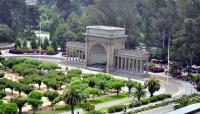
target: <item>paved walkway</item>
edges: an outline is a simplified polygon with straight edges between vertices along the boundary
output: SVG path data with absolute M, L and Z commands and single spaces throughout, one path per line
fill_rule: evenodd
M 173 95 L 174 96 L 183 95 L 183 94 L 196 92 L 196 90 L 192 85 L 187 82 L 177 80 L 172 78 L 167 78 L 167 76 L 163 73 L 150 73 L 150 75 L 153 75 L 157 77 L 161 82 L 161 90 L 155 94 L 166 93 L 168 93 Z M 65 58 L 61 56 L 60 52 L 59 54 L 53 56 L 45 55 L 24 55 L 30 57 L 35 57 L 39 59 L 55 62 L 59 64 L 64 70 L 66 66 L 65 60 Z M 132 100 L 128 98 L 124 98 L 124 99 L 117 100 L 109 102 L 99 104 L 95 105 L 96 109 L 99 109 L 112 106 L 115 105 L 123 103 L 130 101 Z M 2 55 L 7 57 L 18 56 L 25 56 L 23 55 L 17 55 L 8 53 L 8 51 L 4 50 L 2 51 Z M 84 73 L 99 73 L 95 71 L 91 71 L 86 69 L 78 68 Z M 114 77 L 127 80 L 128 79 L 126 75 L 119 75 L 115 74 Z M 130 78 L 132 79 L 140 82 L 144 82 L 146 79 L 139 78 L 135 77 Z M 80 109 L 75 110 L 76 114 L 78 112 L 81 114 L 84 112 Z M 70 69 L 77 68 L 75 67 L 67 66 Z M 64 114 L 71 114 L 71 112 L 64 112 L 66 113 L 61 113 Z M 150 105 L 149 103 L 148 105 L 144 105 L 146 106 Z M 168 79 L 168 81 L 166 80 Z M 139 108 L 141 108 L 140 106 Z

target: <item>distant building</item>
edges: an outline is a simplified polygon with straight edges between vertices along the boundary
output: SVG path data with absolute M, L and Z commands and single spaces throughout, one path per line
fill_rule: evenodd
M 27 0 L 25 1 L 26 5 L 32 6 L 36 6 L 37 4 L 37 0 Z
M 125 30 L 124 28 L 105 26 L 87 26 L 86 28 L 85 39 L 85 43 L 77 42 L 67 42 L 67 61 L 72 62 L 79 63 L 79 66 L 83 66 L 85 69 L 85 67 L 89 69 L 99 70 L 103 69 L 107 72 L 118 71 L 128 72 L 134 74 L 143 74 L 144 72 L 144 64 L 147 63 L 149 57 L 149 53 L 144 49 L 143 48 L 139 48 L 135 50 L 125 49 L 125 44 L 127 36 L 126 34 L 125 36 Z
M 34 31 L 34 32 L 36 36 L 36 37 L 41 38 L 42 43 L 45 39 L 46 37 L 50 42 L 50 34 L 47 32 L 41 32 L 41 35 L 39 31 Z

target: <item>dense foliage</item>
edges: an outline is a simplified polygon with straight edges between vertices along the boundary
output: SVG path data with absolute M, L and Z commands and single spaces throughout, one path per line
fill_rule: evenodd
M 100 25 L 124 27 L 126 28 L 126 33 L 128 37 L 126 44 L 126 48 L 134 48 L 143 42 L 148 47 L 156 47 L 157 49 L 152 51 L 152 57 L 162 59 L 166 59 L 166 52 L 170 37 L 171 39 L 171 58 L 180 62 L 184 65 L 190 65 L 194 63 L 200 64 L 198 57 L 200 53 L 198 44 L 200 43 L 199 37 L 200 35 L 199 23 L 200 15 L 200 0 L 124 0 L 126 1 L 118 0 L 55 0 L 57 1 L 49 0 L 38 0 L 40 5 L 30 6 L 25 4 L 24 0 L 20 0 L 13 2 L 10 0 L 3 0 L 0 4 L 0 41 L 5 42 L 9 41 L 13 42 L 17 36 L 21 39 L 35 39 L 34 33 L 32 33 L 31 29 L 38 29 L 39 25 L 37 21 L 41 21 L 42 30 L 50 32 L 50 39 L 54 42 L 50 45 L 56 50 L 59 46 L 63 51 L 65 48 L 66 42 L 71 40 L 84 42 L 83 32 L 85 32 L 85 26 L 90 25 Z M 46 49 L 49 43 L 45 42 L 42 48 Z M 38 47 L 32 42 L 34 48 Z

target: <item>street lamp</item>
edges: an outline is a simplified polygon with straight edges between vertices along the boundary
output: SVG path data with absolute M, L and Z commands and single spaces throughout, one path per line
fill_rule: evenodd
M 39 27 L 40 25 L 39 36 L 40 40 L 39 38 L 40 42 L 40 48 L 42 48 L 41 45 L 42 45 L 41 36 L 41 22 L 40 20 L 40 23 Z M 40 52 L 41 54 L 41 49 L 39 50 Z
M 167 82 L 167 86 L 169 82 L 169 78 L 168 80 L 170 74 L 169 73 L 170 62 L 169 64 L 170 60 L 170 36 L 169 38 L 168 41 L 169 39 L 168 44 L 168 67 L 167 65 L 168 69 Z

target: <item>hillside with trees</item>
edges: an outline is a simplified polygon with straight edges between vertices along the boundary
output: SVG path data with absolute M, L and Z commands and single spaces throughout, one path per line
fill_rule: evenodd
M 166 59 L 168 42 L 170 37 L 171 51 L 170 57 L 174 60 L 180 61 L 183 65 L 188 65 L 193 63 L 200 64 L 200 60 L 198 60 L 200 53 L 199 49 L 200 39 L 199 40 L 200 32 L 199 24 L 200 14 L 200 0 L 129 0 L 60 0 L 38 0 L 38 6 L 28 6 L 24 4 L 24 0 L 18 0 L 14 2 L 10 0 L 3 0 L 0 4 L 0 31 L 2 31 L 0 35 L 0 41 L 14 41 L 17 35 L 23 37 L 27 30 L 38 29 L 39 25 L 39 20 L 42 24 L 42 30 L 50 32 L 51 40 L 57 41 L 57 43 L 60 47 L 64 46 L 66 41 L 79 41 L 84 42 L 83 32 L 85 31 L 85 27 L 89 25 L 101 25 L 110 26 L 125 27 L 128 38 L 126 45 L 126 48 L 133 49 L 141 43 L 144 43 L 148 48 L 157 47 L 153 52 L 152 57 L 160 59 Z M 27 10 L 21 10 L 25 8 Z

